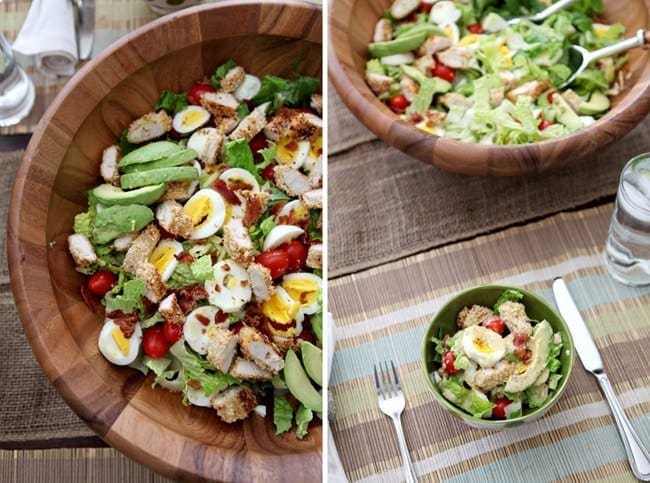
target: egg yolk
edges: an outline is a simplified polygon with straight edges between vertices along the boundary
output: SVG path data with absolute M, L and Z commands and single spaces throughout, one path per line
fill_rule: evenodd
M 212 209 L 212 204 L 210 199 L 206 197 L 198 197 L 185 204 L 184 208 L 185 212 L 191 217 L 194 228 L 202 223 L 201 222 L 211 215 Z
M 480 37 L 478 34 L 471 34 L 469 35 L 468 35 L 462 39 L 460 41 L 458 45 L 461 46 L 467 46 L 475 43 L 479 41 Z
M 315 158 L 317 158 L 322 155 L 322 137 L 319 136 L 319 137 L 314 140 L 310 145 L 310 149 L 309 153 L 310 157 Z
M 294 140 L 286 138 L 281 138 L 278 143 L 278 150 L 276 155 L 276 159 L 280 162 L 284 164 L 288 164 L 292 163 L 299 149 L 298 143 Z
M 282 286 L 289 295 L 297 302 L 304 307 L 310 306 L 317 301 L 319 291 L 317 283 L 311 280 L 305 279 L 290 279 L 283 282 Z
M 167 246 L 161 247 L 156 247 L 152 253 L 149 258 L 149 262 L 153 264 L 159 273 L 162 274 L 172 259 L 174 258 L 175 254 L 173 247 Z
M 294 320 L 300 307 L 299 303 L 295 301 L 289 302 L 283 299 L 280 294 L 274 293 L 269 299 L 262 304 L 262 311 L 264 315 L 275 322 L 285 325 Z
M 477 337 L 472 340 L 472 342 L 475 348 L 479 351 L 483 353 L 489 353 L 493 352 L 491 348 L 486 342 L 481 339 Z
M 185 113 L 182 118 L 182 126 L 193 126 L 203 121 L 205 115 L 202 111 L 193 109 Z
M 125 338 L 125 337 L 122 331 L 119 327 L 114 327 L 111 332 L 112 337 L 116 345 L 122 354 L 125 356 L 129 355 L 130 344 L 129 340 Z

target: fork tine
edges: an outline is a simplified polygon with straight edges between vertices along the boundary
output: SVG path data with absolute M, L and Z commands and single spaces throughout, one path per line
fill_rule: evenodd
M 381 396 L 381 387 L 379 378 L 377 370 L 377 366 L 375 363 L 374 368 L 374 375 L 376 387 L 377 395 L 380 396 Z
M 386 385 L 386 391 L 390 397 L 394 396 L 394 387 L 391 380 L 390 375 L 390 373 L 388 368 L 388 364 L 385 360 L 383 363 L 384 365 L 383 374 Z
M 397 391 L 402 391 L 401 386 L 399 378 L 394 365 L 393 361 L 391 360 L 390 362 L 394 378 L 395 386 L 396 384 Z

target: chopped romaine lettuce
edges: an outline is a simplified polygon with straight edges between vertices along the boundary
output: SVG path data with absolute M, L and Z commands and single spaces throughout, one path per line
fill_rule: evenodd
M 214 74 L 210 78 L 210 85 L 215 89 L 221 89 L 221 82 L 223 78 L 227 73 L 229 71 L 233 68 L 237 67 L 239 65 L 231 59 L 219 66 L 218 66 Z
M 212 265 L 211 256 L 207 254 L 203 256 L 198 258 L 190 264 L 190 270 L 192 275 L 196 280 L 201 282 L 203 281 L 212 279 L 214 276 Z
M 311 409 L 307 408 L 301 404 L 296 412 L 296 422 L 297 426 L 296 433 L 297 438 L 301 439 L 307 435 L 309 423 L 313 420 L 313 412 Z
M 156 104 L 154 110 L 164 109 L 173 113 L 177 113 L 189 105 L 186 98 L 187 94 L 183 92 L 178 94 L 170 91 L 163 90 L 163 91 Z
M 252 174 L 256 178 L 258 182 L 262 183 L 263 181 L 255 164 L 252 151 L 247 140 L 242 138 L 226 143 L 224 147 L 224 154 L 226 163 L 232 167 L 244 169 Z
M 465 400 L 470 390 L 464 387 L 462 380 L 458 377 L 451 377 L 440 380 L 439 386 L 444 397 L 455 404 L 462 404 Z
M 273 421 L 276 429 L 276 435 L 283 433 L 291 429 L 293 416 L 293 411 L 290 404 L 284 396 L 275 396 L 274 401 Z
M 498 311 L 500 305 L 507 301 L 517 302 L 523 299 L 523 293 L 520 292 L 514 289 L 507 289 L 501 294 L 494 305 L 493 309 L 496 314 L 499 314 L 499 309 Z
M 142 299 L 145 295 L 147 289 L 145 284 L 142 280 L 136 279 L 127 280 L 125 277 L 123 283 L 118 277 L 118 284 L 112 291 L 106 294 L 103 300 L 106 307 L 106 312 L 110 312 L 120 310 L 126 314 L 137 310 L 141 313 L 144 313 L 144 307 Z

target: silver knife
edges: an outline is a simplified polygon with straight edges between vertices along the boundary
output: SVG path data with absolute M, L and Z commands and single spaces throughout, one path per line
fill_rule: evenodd
M 76 10 L 76 28 L 78 55 L 79 60 L 86 60 L 90 58 L 93 48 L 95 28 L 95 0 L 72 0 Z
M 604 366 L 598 350 L 580 313 L 562 277 L 556 277 L 553 282 L 553 293 L 561 315 L 566 320 L 573 339 L 576 350 L 585 369 L 596 377 L 613 414 L 620 435 L 623 441 L 625 449 L 632 471 L 637 478 L 643 481 L 650 481 L 650 454 L 634 430 L 618 400 L 615 392 L 605 372 Z

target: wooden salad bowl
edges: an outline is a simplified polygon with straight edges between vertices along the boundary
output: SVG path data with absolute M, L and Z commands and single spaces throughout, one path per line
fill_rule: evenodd
M 151 110 L 162 90 L 183 91 L 230 57 L 255 75 L 291 76 L 296 59 L 302 59 L 301 70 L 305 75 L 321 76 L 322 15 L 320 6 L 292 1 L 259 1 L 225 1 L 162 17 L 124 37 L 86 65 L 68 83 L 44 115 L 22 159 L 12 194 L 8 230 L 9 266 L 14 297 L 28 339 L 37 358 L 53 385 L 75 412 L 107 443 L 163 475 L 179 480 L 222 481 L 321 481 L 321 424 L 312 423 L 308 436 L 298 441 L 294 430 L 276 437 L 273 422 L 254 414 L 246 421 L 231 425 L 221 422 L 213 409 L 182 406 L 180 394 L 151 388 L 151 376 L 146 378 L 134 369 L 114 366 L 105 360 L 98 351 L 97 340 L 104 316 L 101 308 L 93 314 L 79 296 L 84 277 L 76 272 L 65 241 L 71 232 L 74 215 L 87 209 L 83 192 L 97 184 L 102 149 L 119 140 L 120 133 L 133 120 Z
M 329 0 L 329 35 L 328 58 L 329 78 L 345 104 L 362 123 L 384 141 L 412 157 L 445 170 L 471 175 L 517 176 L 535 174 L 565 166 L 619 139 L 643 119 L 650 110 L 650 59 L 647 51 L 639 49 L 630 50 L 627 69 L 631 75 L 626 84 L 626 89 L 612 100 L 612 109 L 594 124 L 564 137 L 525 145 L 507 146 L 491 146 L 462 142 L 425 133 L 407 122 L 403 121 L 375 96 L 364 80 L 367 46 L 371 40 L 375 24 L 393 0 Z M 607 23 L 621 22 L 626 28 L 626 36 L 631 36 L 640 28 L 649 28 L 649 0 L 604 0 L 605 10 L 602 16 Z

